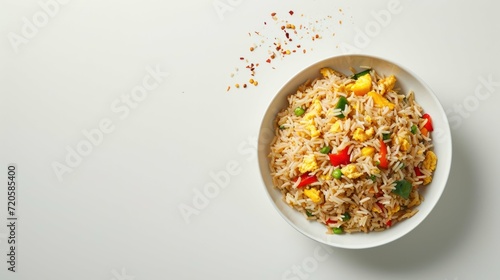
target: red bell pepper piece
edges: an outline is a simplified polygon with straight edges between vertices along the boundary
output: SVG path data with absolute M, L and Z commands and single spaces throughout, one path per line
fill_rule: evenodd
M 330 154 L 328 155 L 331 163 L 333 166 L 337 166 L 343 164 L 349 164 L 350 162 L 350 155 L 348 154 L 349 146 L 347 146 L 336 154 Z
M 387 158 L 387 146 L 383 140 L 381 138 L 380 143 L 380 162 L 379 167 L 385 169 L 387 169 L 389 165 Z
M 329 218 L 326 222 L 326 224 L 334 224 L 338 222 L 334 220 L 332 220 Z
M 294 181 L 296 182 L 300 177 L 300 182 L 297 187 L 298 188 L 300 188 L 308 185 L 318 181 L 316 176 L 314 175 L 310 175 L 306 173 L 304 174 L 303 174 L 298 178 Z
M 423 175 L 421 171 L 418 167 L 419 166 L 415 166 L 414 169 L 416 176 L 422 176 Z
M 392 220 L 388 220 L 386 223 L 386 225 L 387 227 L 391 227 L 392 225 Z
M 428 130 L 426 131 L 431 132 L 433 131 L 433 127 L 432 120 L 429 114 L 425 113 L 422 117 L 427 120 L 426 124 L 423 126 Z
M 385 207 L 382 203 L 378 202 L 376 202 L 377 206 L 383 211 L 384 211 Z

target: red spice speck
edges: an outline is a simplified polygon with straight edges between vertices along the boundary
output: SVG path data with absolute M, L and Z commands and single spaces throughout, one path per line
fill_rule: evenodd
M 276 12 L 274 12 L 270 14 L 272 15 L 270 16 L 274 17 L 276 14 Z
M 291 9 L 289 12 L 290 15 L 293 15 L 294 13 Z
M 240 57 L 240 60 L 244 60 L 244 57 Z
M 267 63 L 271 63 L 271 59 L 267 59 L 266 61 Z

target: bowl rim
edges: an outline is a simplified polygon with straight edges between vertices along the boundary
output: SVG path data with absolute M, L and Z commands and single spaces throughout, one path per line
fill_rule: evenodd
M 404 66 L 389 59 L 374 55 L 360 54 L 341 54 L 327 57 L 317 61 L 299 70 L 280 87 L 268 104 L 260 123 L 259 130 L 257 148 L 257 152 L 259 171 L 265 192 L 274 208 L 284 220 L 296 230 L 307 237 L 323 244 L 338 248 L 353 249 L 363 249 L 375 247 L 390 243 L 408 234 L 421 224 L 433 210 L 439 201 L 448 183 L 452 160 L 452 137 L 449 122 L 444 109 L 438 97 L 425 81 L 424 81 L 415 73 Z M 389 64 L 408 74 L 427 91 L 427 92 L 439 111 L 442 122 L 446 124 L 443 128 L 447 141 L 446 145 L 440 146 L 440 149 L 444 149 L 444 154 L 449 155 L 445 166 L 439 166 L 442 179 L 441 186 L 435 196 L 433 202 L 425 213 L 420 213 L 418 221 L 411 226 L 390 238 L 385 238 L 377 242 L 363 245 L 355 244 L 346 245 L 333 242 L 329 242 L 327 237 L 323 238 L 319 238 L 306 232 L 288 218 L 278 206 L 276 201 L 272 197 L 269 187 L 281 193 L 271 182 L 271 186 L 267 186 L 264 169 L 265 168 L 269 169 L 269 163 L 267 153 L 263 156 L 268 147 L 262 145 L 269 145 L 270 141 L 261 141 L 264 137 L 263 132 L 267 126 L 265 122 L 270 113 L 271 106 L 280 100 L 296 92 L 292 91 L 288 93 L 283 93 L 292 84 L 296 84 L 299 77 L 306 75 L 306 73 L 314 69 L 320 70 L 320 65 L 339 59 L 361 59 L 374 60 L 375 64 L 380 62 Z M 299 85 L 303 84 L 307 79 L 315 79 L 309 75 L 299 82 Z M 351 234 L 370 235 L 376 234 L 380 232 L 370 232 L 369 234 L 361 233 L 353 233 Z M 353 67 L 358 67 L 361 65 L 350 65 Z M 274 113 L 272 119 L 274 120 L 276 113 Z M 278 111 L 284 109 L 279 107 Z M 295 208 L 293 210 L 299 213 Z M 284 205 L 291 208 L 289 205 Z M 282 199 L 279 200 L 284 203 Z

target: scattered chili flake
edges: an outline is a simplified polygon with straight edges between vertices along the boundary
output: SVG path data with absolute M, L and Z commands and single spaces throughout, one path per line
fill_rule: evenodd
M 267 20 L 263 21 L 263 30 L 247 32 L 253 42 L 249 45 L 248 50 L 252 53 L 240 57 L 240 59 L 248 70 L 246 79 L 239 81 L 241 83 L 226 87 L 228 92 L 231 89 L 243 87 L 247 88 L 249 84 L 255 86 L 259 83 L 255 80 L 256 74 L 256 69 L 259 65 L 256 61 L 260 55 L 264 55 L 265 62 L 271 64 L 273 59 L 283 59 L 288 56 L 297 53 L 302 49 L 302 53 L 306 54 L 308 48 L 312 52 L 314 47 L 306 45 L 309 37 L 314 41 L 323 38 L 324 34 L 335 36 L 335 33 L 328 31 L 329 27 L 339 26 L 331 23 L 341 23 L 343 18 L 338 18 L 344 15 L 343 10 L 339 9 L 340 14 L 338 17 L 326 16 L 322 18 L 310 19 L 312 18 L 306 18 L 304 14 L 296 14 L 300 17 L 291 17 L 296 13 L 292 10 L 288 10 L 288 15 L 282 12 L 278 18 L 277 12 L 270 13 L 273 21 L 275 21 L 275 25 L 271 24 L 267 25 Z M 271 28 L 278 28 L 284 32 L 277 35 L 266 32 Z M 236 70 L 236 74 L 231 74 L 231 78 L 235 78 L 242 75 L 241 71 Z M 297 40 L 302 40 L 301 44 L 290 43 Z M 276 69 L 275 65 L 270 65 L 270 69 Z M 266 46 L 267 50 L 261 53 Z M 243 83 L 245 80 L 249 82 Z M 297 19 L 297 22 L 292 21 Z M 267 58 L 265 56 L 267 51 Z

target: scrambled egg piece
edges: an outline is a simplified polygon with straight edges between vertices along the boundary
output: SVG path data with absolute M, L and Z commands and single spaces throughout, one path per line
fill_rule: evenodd
M 400 144 L 401 151 L 407 152 L 410 148 L 410 143 L 407 138 L 403 137 L 398 137 Z
M 331 68 L 327 67 L 325 67 L 320 69 L 320 72 L 324 78 L 328 78 L 333 75 L 342 76 L 341 74 Z
M 357 172 L 357 170 L 356 165 L 352 164 L 349 164 L 347 165 L 341 169 L 342 174 L 348 178 L 353 179 L 355 179 L 363 175 L 361 174 L 363 173 Z
M 320 191 L 314 188 L 310 188 L 312 189 L 306 189 L 303 191 L 304 195 L 305 195 L 309 198 L 315 203 L 320 203 L 322 200 L 320 193 Z
M 373 147 L 368 146 L 361 149 L 361 154 L 364 156 L 373 156 L 375 153 L 375 148 Z
M 327 174 L 323 175 L 320 175 L 319 178 L 324 181 L 326 180 L 330 180 L 331 179 L 331 175 Z
M 426 185 L 432 182 L 432 176 L 428 176 L 424 178 L 423 181 L 423 185 Z
M 418 195 L 415 195 L 413 199 L 407 206 L 408 208 L 412 208 L 411 207 L 420 205 L 421 203 L 420 195 L 416 194 Z
M 306 155 L 303 159 L 303 160 L 300 166 L 299 167 L 299 171 L 302 173 L 310 172 L 314 171 L 318 169 L 318 165 L 314 154 L 309 154 L 311 155 Z
M 380 90 L 380 94 L 382 95 L 389 91 L 393 89 L 396 82 L 396 79 L 394 75 L 391 75 L 378 81 L 378 85 Z
M 310 131 L 310 135 L 312 138 L 317 137 L 320 135 L 320 131 L 316 128 L 315 124 L 312 123 L 306 126 L 306 128 Z
M 422 164 L 423 167 L 428 170 L 433 171 L 435 170 L 437 163 L 437 158 L 436 154 L 432 151 L 427 151 L 426 154 L 425 158 Z
M 437 161 L 437 157 L 435 153 L 431 151 L 427 151 L 426 154 L 425 158 L 422 164 L 422 166 L 423 168 L 428 170 L 433 171 L 436 169 Z M 423 179 L 423 184 L 426 185 L 432 182 L 432 176 L 428 176 Z
M 306 113 L 301 121 L 302 124 L 306 125 L 306 127 L 310 132 L 310 136 L 313 137 L 317 137 L 320 135 L 320 131 L 317 128 L 315 123 L 314 118 L 320 115 L 322 111 L 322 108 L 321 103 L 318 99 L 314 99 L 312 104 L 308 113 Z
M 322 106 L 320 100 L 316 99 L 314 99 L 309 112 L 304 115 L 304 119 L 309 120 L 314 119 L 315 117 L 320 115 L 322 111 Z
M 400 207 L 397 203 L 392 210 L 389 210 L 389 217 L 392 217 L 392 215 L 398 212 L 399 210 L 400 212 Z
M 331 126 L 330 131 L 330 132 L 335 133 L 337 132 L 341 132 L 342 130 L 342 121 L 338 120 Z
M 368 115 L 367 114 L 364 118 L 364 119 L 367 124 L 371 124 L 372 122 L 372 118 Z
M 365 131 L 361 128 L 356 128 L 356 129 L 353 134 L 352 138 L 355 140 L 363 142 L 369 139 L 373 136 L 374 132 L 374 131 L 373 127 L 372 127 Z
M 350 90 L 354 92 L 356 95 L 360 96 L 364 95 L 370 91 L 372 87 L 372 80 L 370 75 L 369 74 L 365 74 L 357 79 L 355 83 L 350 87 Z
M 386 98 L 379 94 L 373 91 L 371 91 L 367 93 L 372 98 L 374 102 L 377 106 L 382 107 L 386 106 L 390 108 L 389 109 L 393 110 L 395 106 L 395 105 L 386 99 Z
M 381 173 L 380 169 L 378 168 L 373 168 L 369 171 L 373 174 L 377 174 L 377 175 Z

